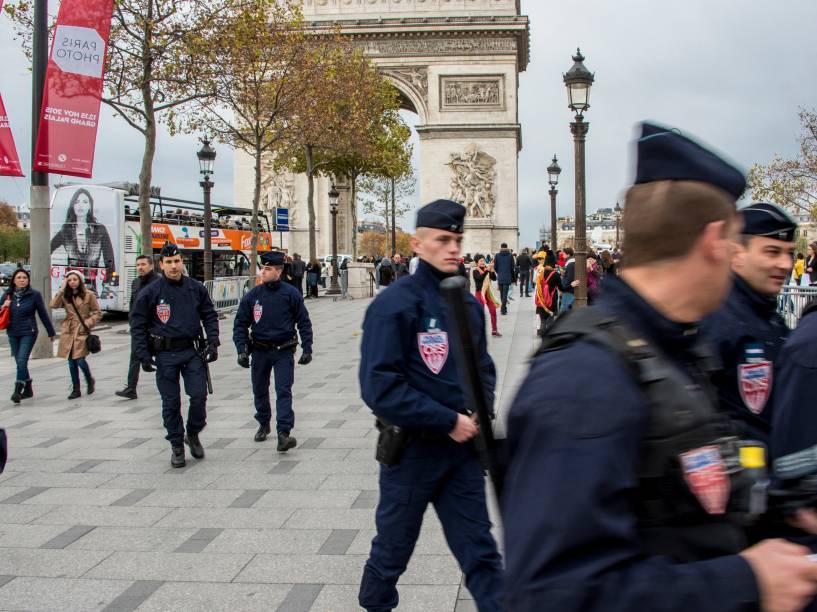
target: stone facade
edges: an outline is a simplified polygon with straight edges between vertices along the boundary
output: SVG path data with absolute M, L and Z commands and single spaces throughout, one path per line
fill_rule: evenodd
M 517 110 L 518 72 L 525 70 L 528 60 L 529 30 L 527 17 L 520 15 L 519 0 L 304 0 L 303 11 L 310 28 L 317 32 L 340 25 L 342 33 L 363 50 L 402 94 L 404 106 L 419 116 L 420 202 L 451 197 L 468 206 L 464 252 L 496 252 L 502 242 L 518 247 L 518 153 L 522 145 Z M 267 187 L 265 202 L 292 201 L 291 232 L 284 239 L 284 246 L 299 253 L 308 253 L 308 219 L 306 211 L 306 177 L 270 177 L 265 174 L 264 183 Z M 331 252 L 331 220 L 328 210 L 329 179 L 316 179 L 315 190 L 318 256 Z M 236 152 L 235 203 L 240 206 L 252 202 L 252 163 L 246 156 Z M 338 252 L 351 253 L 350 195 L 348 186 L 335 182 L 341 195 L 341 212 L 338 217 Z

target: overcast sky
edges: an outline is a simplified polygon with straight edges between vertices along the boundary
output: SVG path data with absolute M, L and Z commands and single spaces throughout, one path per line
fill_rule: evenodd
M 519 196 L 521 244 L 534 244 L 541 224 L 550 223 L 545 169 L 555 152 L 563 169 L 559 190 L 559 214 L 569 214 L 573 208 L 573 153 L 562 73 L 571 68 L 571 55 L 579 44 L 596 79 L 587 116 L 590 126 L 587 147 L 587 210 L 613 206 L 632 178 L 630 144 L 636 122 L 648 118 L 677 127 L 710 143 L 747 169 L 754 162 L 768 162 L 774 154 L 796 155 L 799 107 L 817 108 L 817 81 L 813 78 L 817 43 L 812 31 L 817 20 L 817 1 L 789 0 L 773 3 L 756 0 L 688 0 L 677 2 L 589 0 L 578 4 L 550 0 L 522 0 L 522 9 L 531 19 L 531 52 L 529 69 L 521 75 L 519 106 L 524 138 L 519 171 Z M 0 55 L 3 59 L 0 87 L 26 174 L 30 152 L 30 73 L 18 44 L 12 40 L 8 18 L 0 18 Z M 137 180 L 143 145 L 141 136 L 103 106 L 93 181 Z M 195 136 L 170 137 L 163 131 L 158 142 L 153 181 L 168 195 L 199 200 Z M 220 145 L 216 165 L 214 202 L 228 203 L 232 196 L 232 155 Z M 28 201 L 28 179 L 0 178 L 0 198 L 16 204 Z M 51 0 L 53 13 L 59 5 Z

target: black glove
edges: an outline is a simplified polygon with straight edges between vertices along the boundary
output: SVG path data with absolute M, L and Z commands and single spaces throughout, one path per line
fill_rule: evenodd
M 237 360 L 238 365 L 243 368 L 250 368 L 250 358 L 248 354 L 243 352 L 238 355 Z
M 217 345 L 214 343 L 209 343 L 206 353 L 206 359 L 207 363 L 215 362 L 218 358 L 218 354 Z
M 149 359 L 141 361 L 141 367 L 143 371 L 148 372 L 154 372 L 156 363 L 154 358 L 150 357 Z
M 312 360 L 312 354 L 310 353 L 304 352 L 298 362 L 299 365 L 305 365 L 309 364 Z

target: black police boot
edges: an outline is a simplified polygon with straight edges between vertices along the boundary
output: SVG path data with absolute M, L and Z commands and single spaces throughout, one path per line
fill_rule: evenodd
M 171 463 L 172 467 L 177 468 L 185 467 L 186 463 L 185 456 L 184 446 L 173 446 L 172 449 L 171 459 Z
M 23 389 L 24 391 L 24 383 L 20 382 L 15 382 L 14 391 L 11 397 L 11 401 L 15 403 L 15 404 L 19 404 L 21 400 Z
M 88 376 L 87 379 L 87 394 L 90 395 L 94 393 L 95 389 L 95 380 L 92 376 Z
M 32 398 L 34 396 L 32 384 L 32 380 L 28 379 L 30 380 L 25 381 L 24 385 L 24 389 L 21 395 L 21 398 L 24 399 Z
M 74 384 L 76 385 L 72 385 L 72 391 L 70 395 L 69 395 L 67 399 L 70 400 L 76 399 L 80 397 L 81 395 L 80 385 L 78 384 Z
M 292 437 L 287 433 L 278 433 L 278 439 L 277 452 L 285 452 L 291 449 L 296 447 L 297 443 L 296 439 Z
M 192 434 L 188 433 L 185 437 L 185 443 L 190 446 L 191 455 L 197 459 L 203 459 L 205 455 L 203 447 L 199 439 L 198 434 Z
M 266 440 L 268 436 L 271 432 L 271 429 L 269 424 L 265 425 L 261 425 L 256 433 L 254 437 L 254 441 L 258 442 L 262 442 Z
M 137 390 L 127 387 L 120 391 L 115 391 L 115 395 L 126 399 L 133 400 L 137 399 L 137 395 L 136 391 Z

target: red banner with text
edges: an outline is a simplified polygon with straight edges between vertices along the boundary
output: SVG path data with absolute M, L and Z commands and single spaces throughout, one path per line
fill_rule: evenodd
M 19 177 L 24 176 L 14 142 L 13 135 L 10 128 L 10 123 L 2 100 L 2 96 L 0 91 L 0 176 L 8 176 Z M 2 13 L 3 0 L 0 0 L 0 16 Z
M 60 6 L 47 69 L 44 94 L 32 170 L 90 178 L 92 174 L 95 145 L 103 84 L 104 66 L 114 0 L 63 0 Z

